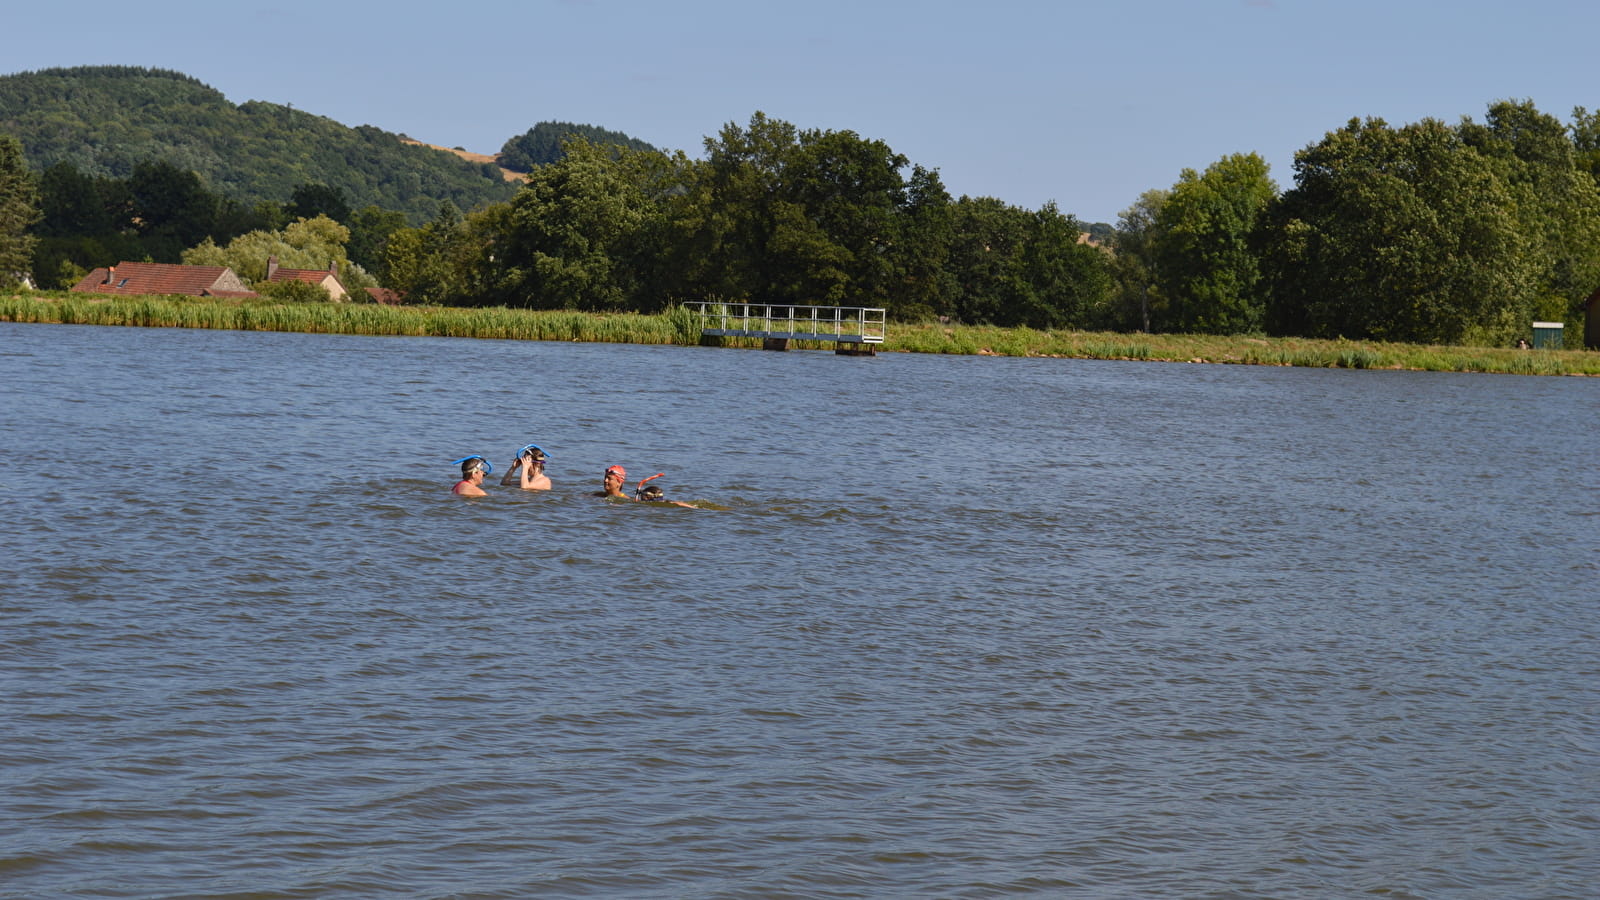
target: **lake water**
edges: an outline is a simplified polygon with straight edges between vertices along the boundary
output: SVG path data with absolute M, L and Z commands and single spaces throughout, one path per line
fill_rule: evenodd
M 1586 898 L 1600 885 L 1600 500 L 1592 469 L 1600 384 L 1594 379 L 802 352 L 0 324 L 0 898 L 1047 897 L 1088 898 Z M 503 473 L 515 448 L 533 440 L 549 451 L 554 491 L 454 498 L 455 458 L 481 452 Z M 613 504 L 589 495 L 612 462 L 682 498 L 716 510 Z

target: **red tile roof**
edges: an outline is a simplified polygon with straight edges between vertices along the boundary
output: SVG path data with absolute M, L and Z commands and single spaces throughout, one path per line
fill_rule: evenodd
M 114 267 L 96 268 L 69 290 L 94 293 L 128 295 L 155 294 L 178 294 L 196 296 L 254 296 L 227 266 L 194 266 L 123 261 Z
M 320 285 L 328 278 L 332 277 L 337 281 L 336 275 L 328 270 L 317 270 L 278 268 L 271 273 L 269 282 L 278 282 L 294 280 Z

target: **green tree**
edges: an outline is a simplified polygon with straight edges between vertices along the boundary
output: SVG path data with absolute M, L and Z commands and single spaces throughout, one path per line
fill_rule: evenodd
M 958 286 L 953 305 L 953 317 L 965 324 L 1015 325 L 1015 312 L 1031 304 L 1023 257 L 1033 224 L 1030 212 L 989 197 L 972 198 L 963 196 L 953 204 L 953 237 L 948 263 Z
M 698 279 L 704 293 L 731 299 L 780 299 L 771 296 L 774 280 L 769 253 L 777 212 L 772 205 L 779 193 L 785 160 L 797 144 L 797 130 L 791 125 L 756 112 L 745 129 L 728 122 L 715 138 L 706 138 L 705 213 L 694 241 L 701 264 Z
M 1203 174 L 1186 168 L 1161 205 L 1151 233 L 1154 274 L 1166 303 L 1155 325 L 1158 330 L 1222 334 L 1260 331 L 1266 314 L 1258 254 L 1252 243 L 1260 216 L 1277 195 L 1277 187 L 1268 175 L 1269 167 L 1261 157 L 1253 153 L 1228 156 L 1207 168 Z
M 34 256 L 34 269 L 44 276 L 43 283 L 55 288 L 71 286 L 60 281 L 73 271 L 141 259 L 175 260 L 183 242 L 198 234 L 223 243 L 244 232 L 269 227 L 256 209 L 249 209 L 197 186 L 198 178 L 161 163 L 142 167 L 137 177 L 123 179 L 86 174 L 68 162 L 51 166 L 41 177 L 42 220 L 35 231 L 40 237 Z M 145 196 L 137 206 L 133 187 L 136 183 Z M 161 197 L 170 186 L 173 198 Z
M 895 317 L 906 321 L 953 315 L 958 283 L 949 263 L 955 236 L 953 202 L 936 171 L 914 166 L 905 193 L 905 202 L 898 217 L 897 237 L 892 258 L 894 284 L 891 303 Z
M 420 228 L 405 228 L 391 233 L 383 251 L 385 286 L 398 292 L 407 303 L 430 305 L 459 305 L 473 294 L 469 289 L 467 277 L 471 267 L 468 261 L 482 253 L 482 245 L 477 242 L 458 208 L 447 202 L 441 204 L 434 220 Z
M 647 312 L 658 311 L 685 297 L 704 297 L 697 289 L 695 274 L 703 270 L 695 252 L 694 233 L 707 214 L 706 193 L 702 186 L 706 167 L 703 162 L 689 159 L 683 152 L 632 151 L 618 154 L 616 160 L 628 182 L 642 194 L 645 212 L 622 248 L 629 254 L 623 261 L 631 271 L 636 289 L 628 307 Z
M 196 174 L 165 161 L 145 161 L 136 165 L 128 180 L 133 220 L 149 255 L 155 262 L 175 262 L 184 248 L 190 247 L 213 235 L 221 204 L 219 197 L 208 190 Z
M 108 177 L 87 175 L 70 163 L 60 162 L 46 169 L 39 180 L 43 217 L 36 232 L 43 237 L 77 237 L 110 235 L 133 230 L 132 213 L 132 199 L 125 181 Z
M 499 165 L 514 171 L 528 173 L 538 166 L 557 162 L 567 153 L 566 144 L 571 138 L 594 144 L 643 151 L 656 151 L 651 145 L 622 133 L 590 125 L 561 122 L 546 121 L 538 123 L 524 134 L 507 141 L 500 150 Z
M 1591 114 L 1584 106 L 1576 106 L 1573 111 L 1569 132 L 1574 151 L 1574 159 L 1577 166 L 1590 174 L 1592 178 L 1600 182 L 1600 109 Z
M 963 197 L 954 204 L 953 238 L 948 263 L 958 285 L 953 306 L 955 318 L 966 323 L 1040 328 L 1079 327 L 1089 321 L 1096 309 L 1106 303 L 1112 288 L 1108 257 L 1100 250 L 1081 241 L 1082 224 L 1073 216 L 1061 214 L 1053 202 L 1034 212 L 1006 204 L 997 199 Z
M 407 225 L 405 213 L 395 210 L 386 210 L 374 205 L 369 205 L 350 214 L 347 223 L 350 235 L 346 248 L 351 262 L 361 266 L 381 281 L 385 276 L 383 269 L 383 255 L 390 236 Z
M 795 255 L 791 297 L 804 302 L 890 307 L 899 299 L 897 256 L 901 253 L 899 227 L 902 215 L 912 202 L 903 173 L 910 162 L 882 141 L 865 139 L 852 131 L 802 131 L 797 148 L 784 167 L 782 189 L 803 222 L 795 231 L 816 250 Z M 784 222 L 773 237 L 780 246 L 791 225 Z
M 225 246 L 219 246 L 208 238 L 182 254 L 182 263 L 190 265 L 227 265 L 244 280 L 259 287 L 266 284 L 268 259 L 275 256 L 281 268 L 325 269 L 331 264 L 336 265 L 341 282 L 352 292 L 362 287 L 375 286 L 374 280 L 360 267 L 349 262 L 345 249 L 350 230 L 326 216 L 297 220 L 278 232 L 253 231 L 235 238 Z
M 1115 299 L 1098 324 L 1117 330 L 1152 331 L 1152 320 L 1166 319 L 1165 302 L 1158 279 L 1155 246 L 1157 223 L 1170 192 L 1158 189 L 1144 192 L 1132 206 L 1122 212 L 1112 239 L 1111 271 L 1115 284 Z
M 1528 252 L 1516 197 L 1489 160 L 1464 143 L 1456 131 L 1432 119 L 1394 130 L 1380 119 L 1356 120 L 1295 155 L 1296 184 L 1273 209 L 1265 260 L 1271 291 L 1268 325 L 1276 333 L 1457 344 L 1472 335 L 1496 341 L 1512 338 L 1511 329 L 1534 295 L 1538 267 Z
M 663 211 L 639 177 L 644 162 L 637 157 L 650 152 L 622 150 L 579 139 L 569 141 L 561 159 L 538 167 L 492 228 L 500 232 L 488 246 L 502 275 L 478 301 L 548 309 L 617 310 L 636 306 L 641 279 L 639 245 Z
M 784 303 L 866 305 L 894 308 L 903 302 L 919 310 L 940 302 L 950 283 L 930 277 L 932 268 L 947 251 L 948 199 L 935 174 L 914 167 L 906 179 L 907 160 L 880 141 L 864 139 L 850 131 L 799 130 L 757 112 L 745 128 L 730 123 L 706 143 L 704 214 L 693 242 L 703 263 L 699 283 L 705 294 Z
M 1104 252 L 1082 240 L 1084 227 L 1075 217 L 1061 213 L 1052 201 L 1033 214 L 1032 228 L 1021 255 L 1022 272 L 1029 289 L 1023 297 L 1024 305 L 1009 316 L 1013 323 L 1039 329 L 1084 326 L 1111 295 L 1112 285 L 1109 258 Z
M 254 286 L 256 291 L 263 296 L 283 302 L 294 303 L 319 302 L 329 302 L 331 298 L 330 292 L 321 285 L 297 280 L 282 280 L 284 281 L 258 283 Z
M 285 209 L 287 217 L 309 219 L 322 215 L 341 223 L 348 223 L 352 212 L 343 189 L 325 184 L 302 184 L 296 186 Z
M 1582 333 L 1583 302 L 1600 284 L 1600 187 L 1580 159 L 1580 152 L 1565 126 L 1553 117 L 1539 112 L 1530 101 L 1501 101 L 1491 105 L 1484 126 L 1465 119 L 1458 127 L 1464 142 L 1489 159 L 1518 202 L 1522 232 L 1529 240 L 1530 265 L 1536 267 L 1535 309 L 1513 312 L 1526 318 L 1554 318 L 1566 321 L 1574 338 Z M 1520 334 L 1526 323 L 1513 321 L 1508 328 Z
M 0 286 L 8 285 L 31 271 L 35 238 L 28 230 L 41 218 L 37 181 L 25 162 L 20 142 L 13 137 L 0 135 Z

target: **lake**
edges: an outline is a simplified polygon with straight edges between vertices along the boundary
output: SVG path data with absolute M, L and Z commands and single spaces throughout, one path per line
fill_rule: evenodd
M 0 898 L 680 898 L 1066 897 L 1071 898 L 1592 898 L 1600 878 L 1600 501 L 1591 465 L 1600 380 L 1048 359 L 1010 359 L 200 331 L 0 323 L 0 624 Z M 699 510 L 609 502 L 591 495 L 610 463 L 699 505 Z M 549 452 L 549 493 L 497 486 L 516 449 L 531 440 Z M 452 497 L 459 456 L 491 459 L 486 499 Z

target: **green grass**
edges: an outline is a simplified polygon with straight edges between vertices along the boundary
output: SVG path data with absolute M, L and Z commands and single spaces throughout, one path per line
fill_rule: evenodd
M 0 293 L 0 321 L 373 335 L 438 336 L 519 340 L 695 345 L 701 343 L 697 316 L 681 307 L 658 315 L 525 310 L 504 308 L 394 307 L 370 304 L 282 303 L 179 297 L 105 297 L 69 292 Z M 1125 334 L 924 323 L 891 323 L 880 352 L 1134 360 L 1361 369 L 1395 369 L 1540 375 L 1600 375 L 1600 353 L 1572 350 L 1528 350 L 1249 336 Z M 726 347 L 761 347 L 759 338 L 722 338 L 713 342 Z M 791 341 L 794 349 L 833 350 L 833 342 Z

